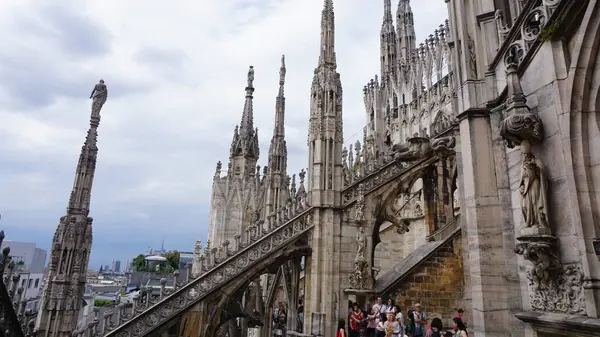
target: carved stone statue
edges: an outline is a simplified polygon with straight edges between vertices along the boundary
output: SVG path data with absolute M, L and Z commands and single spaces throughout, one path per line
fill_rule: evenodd
M 107 99 L 107 87 L 104 83 L 104 79 L 100 79 L 98 83 L 94 87 L 92 93 L 91 91 L 90 99 L 92 99 L 92 112 L 99 115 L 100 110 L 106 101 Z
M 354 270 L 350 274 L 349 281 L 351 289 L 363 289 L 366 287 L 366 283 L 368 276 L 368 263 L 365 261 L 356 261 L 354 265 Z
M 528 142 L 521 143 L 522 156 L 521 177 L 519 186 L 519 190 L 521 197 L 521 205 L 523 220 L 525 227 L 532 228 L 548 228 L 547 217 L 547 212 L 548 208 L 547 201 L 547 182 L 544 169 L 541 163 L 532 153 Z
M 534 292 L 536 292 L 550 288 L 552 284 L 551 272 L 560 267 L 560 260 L 552 254 L 550 246 L 542 243 L 540 244 L 530 243 L 528 244 L 519 244 L 515 249 L 516 253 L 523 256 L 524 259 L 529 261 L 532 263 L 532 267 L 530 268 L 528 277 L 533 287 Z
M 253 85 L 254 77 L 254 67 L 252 66 L 249 67 L 248 76 L 248 81 L 247 85 L 250 89 Z
M 197 240 L 195 245 L 194 254 L 199 256 L 201 254 L 202 250 L 202 244 L 201 240 Z
M 415 137 L 409 138 L 406 139 L 406 143 L 392 145 L 392 151 L 394 154 L 394 160 L 406 160 L 410 161 L 425 157 L 431 152 L 431 144 L 428 138 L 419 137 L 416 134 Z
M 361 183 L 357 188 L 357 199 L 355 207 L 355 215 L 356 221 L 357 223 L 361 223 L 365 221 L 364 211 L 365 207 L 365 201 L 364 194 L 365 190 L 364 188 L 364 184 Z
M 456 144 L 456 139 L 452 136 L 447 136 L 449 137 L 444 137 L 433 140 L 431 144 L 433 151 L 438 152 L 452 152 Z
M 357 243 L 357 251 L 355 259 L 355 261 L 364 261 L 365 257 L 364 257 L 366 246 L 366 242 L 363 226 L 359 227 L 359 232 L 358 230 L 356 239 Z

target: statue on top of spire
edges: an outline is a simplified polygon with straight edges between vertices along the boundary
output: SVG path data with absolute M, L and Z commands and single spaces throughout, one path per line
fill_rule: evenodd
M 254 87 L 253 86 L 254 76 L 254 67 L 252 66 L 249 67 L 248 76 L 248 83 L 247 87 L 250 88 Z
M 98 83 L 95 86 L 89 98 L 93 100 L 92 105 L 92 114 L 99 114 L 100 110 L 106 101 L 107 99 L 107 87 L 104 83 L 104 79 L 100 79 Z
M 281 60 L 280 77 L 280 85 L 284 84 L 286 72 L 285 61 L 285 55 L 282 55 Z

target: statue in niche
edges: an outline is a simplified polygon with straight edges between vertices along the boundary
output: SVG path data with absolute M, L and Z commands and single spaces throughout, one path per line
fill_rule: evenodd
M 521 208 L 525 227 L 532 228 L 548 228 L 547 217 L 547 182 L 546 177 L 542 163 L 531 152 L 531 148 L 528 142 L 521 142 L 522 155 L 521 178 L 519 186 L 519 190 L 521 197 Z
M 360 226 L 357 235 L 356 239 L 358 248 L 357 249 L 356 258 L 355 256 L 355 261 L 364 261 L 364 257 L 366 245 L 366 241 L 364 233 L 364 230 L 362 226 Z

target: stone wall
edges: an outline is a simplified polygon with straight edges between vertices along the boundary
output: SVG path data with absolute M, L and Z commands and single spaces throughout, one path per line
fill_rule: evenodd
M 455 316 L 456 308 L 462 308 L 469 312 L 464 306 L 463 297 L 464 290 L 462 240 L 459 235 L 441 247 L 431 256 L 412 272 L 406 276 L 390 294 L 384 295 L 385 298 L 392 297 L 399 306 L 403 313 L 412 308 L 415 302 L 419 302 L 427 314 L 429 322 L 434 317 L 440 317 L 446 326 L 451 326 L 451 319 Z M 468 323 L 470 317 L 465 317 Z
M 384 222 L 379 229 L 379 235 L 381 242 L 375 247 L 374 256 L 374 267 L 380 269 L 379 275 L 381 275 L 405 258 L 418 247 L 426 242 L 427 228 L 424 213 L 423 183 L 422 179 L 418 179 L 411 187 L 409 194 L 399 194 L 394 201 L 392 208 L 397 213 L 398 217 L 409 221 L 409 232 L 402 234 L 398 234 L 396 227 L 389 222 Z M 411 198 L 411 193 L 420 193 L 419 197 Z
M 411 253 L 412 251 L 425 242 L 427 229 L 423 218 L 411 221 L 410 228 L 410 232 L 403 234 L 398 234 L 395 227 L 390 223 L 382 224 L 380 234 L 381 242 L 376 246 L 375 251 L 374 266 L 381 270 L 380 275 L 391 268 Z

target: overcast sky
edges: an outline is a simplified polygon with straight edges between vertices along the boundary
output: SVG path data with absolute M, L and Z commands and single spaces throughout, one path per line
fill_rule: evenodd
M 262 154 L 260 164 L 264 165 L 272 131 L 281 53 L 286 55 L 286 133 L 291 174 L 307 166 L 306 145 L 310 86 L 319 51 L 319 35 L 322 0 L 136 0 L 70 1 L 48 0 L 0 1 L 0 214 L 0 227 L 6 231 L 7 239 L 36 242 L 42 248 L 49 248 L 59 217 L 64 215 L 80 150 L 88 127 L 91 102 L 88 98 L 94 84 L 102 77 L 106 82 L 110 95 L 102 111 L 102 120 L 99 130 L 99 154 L 91 208 L 94 219 L 94 240 L 90 268 L 98 268 L 114 259 L 127 260 L 151 247 L 158 249 L 164 237 L 166 249 L 193 250 L 195 239 L 206 239 L 210 191 L 216 162 L 221 159 L 226 167 L 233 129 L 241 118 L 248 65 L 255 66 L 255 124 L 258 128 Z M 362 88 L 379 69 L 379 37 L 383 8 L 382 0 L 336 0 L 336 51 L 344 92 L 344 133 L 346 142 L 356 141 L 365 122 Z M 413 3 L 418 41 L 423 40 L 448 17 L 443 0 L 420 0 Z

